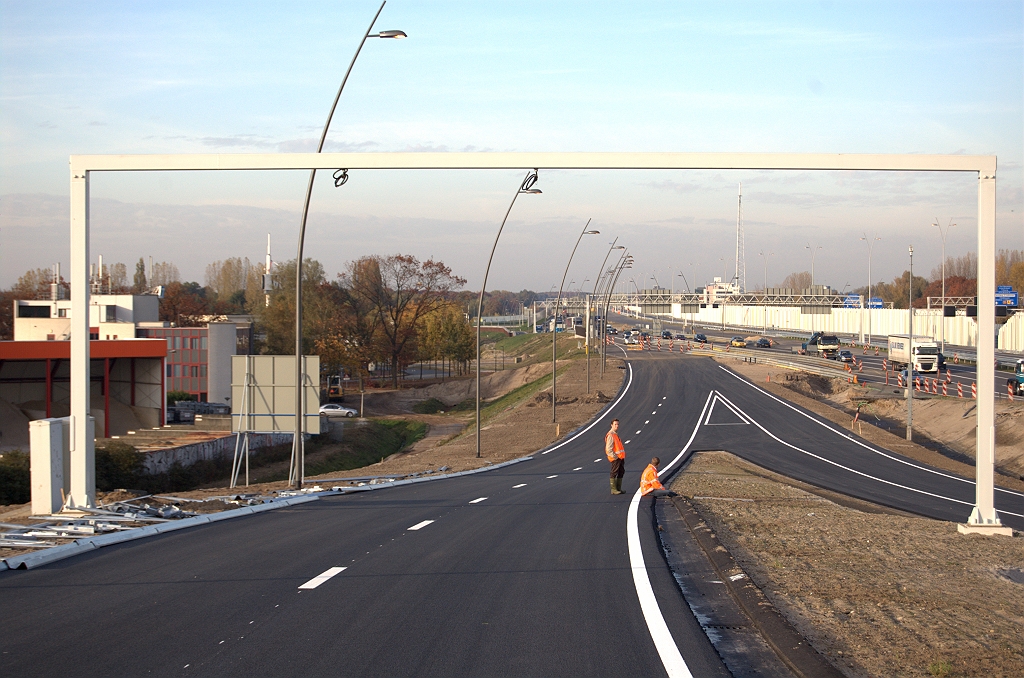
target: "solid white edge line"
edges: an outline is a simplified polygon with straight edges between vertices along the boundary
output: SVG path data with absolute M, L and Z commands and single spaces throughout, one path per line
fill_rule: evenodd
M 591 429 L 612 411 L 626 394 L 631 386 L 633 377 L 633 373 L 631 364 L 627 362 L 628 374 L 628 378 L 626 386 L 613 403 L 597 418 L 588 426 L 580 431 L 575 435 L 547 450 L 541 454 L 553 451 L 573 441 Z
M 479 503 L 489 498 L 487 497 L 482 497 L 475 499 L 467 503 L 471 504 L 474 504 Z
M 940 476 L 974 485 L 975 481 L 921 466 L 904 459 L 896 457 L 876 448 L 870 446 L 822 422 L 763 389 L 719 364 L 720 369 L 745 384 L 794 411 L 815 423 L 852 442 L 876 454 L 923 471 L 935 474 Z M 1013 491 L 995 486 L 995 490 L 1014 495 L 1024 497 L 1024 493 Z
M 667 626 L 652 588 L 643 555 L 640 541 L 638 523 L 638 511 L 641 495 L 638 488 L 631 500 L 627 517 L 627 541 L 631 568 L 634 584 L 642 611 L 650 633 L 665 669 L 670 678 L 692 678 L 692 674 L 685 662 Z M 677 462 L 686 452 L 696 436 L 713 393 L 710 392 L 696 425 L 686 445 L 673 461 L 667 466 L 666 470 Z
M 425 520 L 413 526 L 406 529 L 412 531 L 419 530 L 425 527 L 434 522 L 434 520 Z
M 751 420 L 753 424 L 769 436 L 781 444 L 794 450 L 859 476 L 873 480 L 880 483 L 927 496 L 967 506 L 973 506 L 974 502 L 963 501 L 911 487 L 876 477 L 849 467 L 798 447 L 781 439 L 769 431 L 757 421 Z M 1001 512 L 1020 517 L 1024 517 L 1018 514 L 1006 511 Z M 724 395 L 718 394 L 724 400 Z
M 341 572 L 347 569 L 346 567 L 332 567 L 327 570 L 299 586 L 298 588 L 304 590 L 311 590 L 316 588 Z

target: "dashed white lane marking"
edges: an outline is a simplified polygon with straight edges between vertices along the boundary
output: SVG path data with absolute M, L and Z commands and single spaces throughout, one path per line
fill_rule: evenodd
M 558 475 L 556 474 L 554 475 L 548 476 L 547 479 L 552 479 L 558 477 Z
M 651 412 L 652 415 L 656 415 L 657 410 Z
M 346 569 L 346 567 L 332 567 L 319 575 L 311 579 L 298 587 L 299 589 L 308 590 L 314 589 Z
M 597 463 L 601 461 L 601 459 L 596 459 L 595 458 L 594 463 Z
M 624 444 L 628 444 L 632 441 L 630 440 L 628 440 L 624 442 Z
M 411 531 L 419 530 L 425 527 L 434 522 L 434 520 L 426 520 L 408 528 L 407 529 Z
M 526 483 L 521 483 L 521 484 L 514 485 L 512 489 L 515 489 L 523 487 L 527 485 Z
M 639 435 L 641 432 L 639 429 L 635 434 Z
M 577 467 L 573 469 L 573 471 L 577 471 L 582 470 L 582 467 Z
M 662 403 L 660 403 L 656 406 L 661 407 L 662 405 Z
M 661 399 L 664 400 L 668 397 L 666 396 L 665 396 Z
M 487 497 L 480 497 L 469 502 L 470 504 L 474 504 L 479 503 L 489 498 Z
M 645 423 L 645 425 L 650 423 L 648 422 L 651 420 L 646 420 Z

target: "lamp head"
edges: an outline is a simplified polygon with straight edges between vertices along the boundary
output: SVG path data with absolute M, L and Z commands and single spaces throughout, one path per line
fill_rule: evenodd
M 538 179 L 538 170 L 534 169 L 533 173 L 526 177 L 520 187 L 520 193 L 535 194 L 541 194 L 542 190 L 533 188 Z
M 400 39 L 403 39 L 408 37 L 404 31 L 398 30 L 387 30 L 379 33 L 375 36 L 379 38 Z
M 591 230 L 585 232 L 586 235 L 593 234 L 600 234 L 600 231 L 595 230 Z

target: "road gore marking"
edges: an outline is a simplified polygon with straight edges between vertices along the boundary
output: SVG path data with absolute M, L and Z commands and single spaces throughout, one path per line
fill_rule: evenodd
M 298 587 L 301 590 L 311 590 L 316 588 L 341 572 L 347 569 L 346 567 L 332 567 L 319 575 L 311 579 Z
M 523 487 L 527 485 L 526 483 L 521 483 L 521 484 L 514 485 L 512 489 L 515 489 Z
M 425 527 L 434 522 L 434 520 L 425 520 L 415 525 L 408 528 L 407 529 L 411 531 L 419 530 Z
M 469 502 L 470 504 L 474 504 L 479 503 L 486 500 L 489 497 L 480 497 Z
M 556 474 L 554 475 L 548 476 L 547 479 L 552 479 L 558 477 L 558 475 Z

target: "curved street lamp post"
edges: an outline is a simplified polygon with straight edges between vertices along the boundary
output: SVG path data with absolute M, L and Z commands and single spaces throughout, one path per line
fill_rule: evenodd
M 538 178 L 538 172 L 535 168 L 532 173 L 528 173 L 517 190 L 503 219 L 496 236 L 488 261 L 479 297 L 476 330 L 476 401 L 475 405 L 476 421 L 476 457 L 481 458 L 481 433 L 480 429 L 481 391 L 481 360 L 480 356 L 481 344 L 481 334 L 482 304 L 493 256 L 501 234 L 511 210 L 520 194 L 541 194 L 542 190 L 533 188 Z
M 295 318 L 295 358 L 296 362 L 295 423 L 289 481 L 293 487 L 300 488 L 303 482 L 304 470 L 304 442 L 303 437 L 304 427 L 303 396 L 305 391 L 303 378 L 302 349 L 302 267 L 305 232 L 310 201 L 317 170 L 313 168 L 310 172 L 301 218 L 297 249 L 296 265 Z M 371 37 L 391 39 L 401 39 L 408 36 L 401 30 L 389 30 L 374 34 L 370 33 L 386 2 L 385 0 L 381 5 L 361 41 L 347 69 L 332 105 L 315 152 L 321 153 L 325 142 L 329 127 L 347 80 L 366 40 Z M 348 181 L 348 171 L 343 169 L 335 172 L 335 186 L 339 187 Z
M 555 320 L 552 329 L 552 401 L 552 423 L 556 423 L 556 399 L 557 361 L 557 319 L 559 310 L 562 288 L 574 255 L 583 236 L 593 234 L 599 234 L 599 231 L 593 230 L 586 230 L 592 220 L 589 218 L 579 236 L 568 261 L 559 289 L 554 310 L 554 316 Z
M 600 303 L 597 291 L 600 283 L 605 274 L 605 266 L 610 255 L 613 249 L 625 249 L 624 246 L 616 246 L 618 237 L 616 237 L 611 244 L 599 270 L 599 274 L 595 279 L 593 293 L 593 303 L 597 304 L 596 310 L 600 310 Z M 606 340 L 607 332 L 607 318 L 599 315 L 600 319 L 595 325 L 599 335 L 598 339 L 599 350 Z M 587 332 L 587 392 L 590 393 L 590 326 L 588 323 Z

